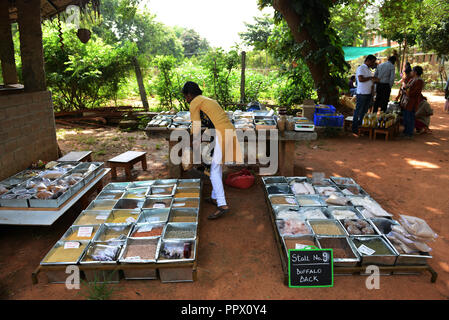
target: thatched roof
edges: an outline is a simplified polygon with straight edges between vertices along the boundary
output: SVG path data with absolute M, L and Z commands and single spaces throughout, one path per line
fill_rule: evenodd
M 52 17 L 60 12 L 64 11 L 68 5 L 84 5 L 89 2 L 95 2 L 99 3 L 99 0 L 94 1 L 90 0 L 41 0 L 41 15 L 43 19 L 47 19 Z M 16 0 L 9 0 L 10 4 L 9 13 L 11 22 L 17 22 L 17 15 Z

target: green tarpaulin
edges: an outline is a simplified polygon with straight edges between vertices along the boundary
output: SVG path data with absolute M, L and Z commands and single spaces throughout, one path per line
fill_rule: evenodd
M 370 54 L 375 54 L 390 48 L 391 47 L 343 47 L 343 49 L 345 56 L 345 60 L 348 61 L 354 60 L 360 57 L 366 56 Z

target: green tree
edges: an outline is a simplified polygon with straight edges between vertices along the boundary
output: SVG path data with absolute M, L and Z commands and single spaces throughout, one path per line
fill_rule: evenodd
M 345 61 L 342 47 L 342 43 L 335 30 L 331 27 L 330 14 L 330 9 L 335 5 L 344 1 L 320 0 L 311 0 L 307 1 L 293 0 L 259 0 L 260 7 L 272 6 L 275 10 L 275 17 L 277 22 L 285 19 L 293 37 L 298 46 L 299 53 L 310 71 L 320 102 L 334 105 L 338 105 L 339 87 L 346 87 L 345 75 L 350 66 Z
M 418 41 L 422 45 L 424 50 L 434 51 L 436 53 L 440 56 L 449 55 L 449 2 L 445 0 L 425 0 L 423 3 L 423 15 L 421 16 L 420 25 L 418 33 L 419 34 Z
M 274 26 L 274 22 L 273 18 L 266 14 L 261 17 L 254 17 L 254 22 L 253 24 L 245 22 L 246 31 L 239 33 L 239 35 L 242 40 L 246 45 L 253 46 L 257 50 L 262 50 L 267 49 L 267 43 L 269 36 L 270 36 Z
M 184 50 L 184 55 L 187 57 L 195 56 L 199 54 L 207 52 L 210 48 L 208 41 L 200 36 L 195 30 L 191 29 L 185 29 L 180 36 Z

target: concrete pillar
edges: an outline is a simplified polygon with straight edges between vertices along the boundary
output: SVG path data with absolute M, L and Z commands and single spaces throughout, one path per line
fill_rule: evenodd
M 9 1 L 0 1 L 0 59 L 1 63 L 3 80 L 5 85 L 18 83 L 17 72 L 15 63 L 14 50 L 14 46 L 12 38 L 11 26 L 9 16 Z
M 16 3 L 18 11 L 18 19 L 20 38 L 20 47 L 22 63 L 22 73 L 25 92 L 29 92 L 46 91 L 46 86 L 43 53 L 41 21 L 40 0 L 16 0 Z

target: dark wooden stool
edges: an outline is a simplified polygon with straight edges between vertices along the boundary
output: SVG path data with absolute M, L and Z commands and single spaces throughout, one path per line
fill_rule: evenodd
M 393 125 L 388 128 L 378 128 L 374 129 L 374 139 L 376 139 L 378 133 L 379 134 L 384 134 L 385 136 L 385 141 L 387 141 L 391 138 L 395 136 L 396 130 L 396 125 Z
M 74 152 L 70 152 L 57 160 L 58 161 L 83 161 L 92 162 L 92 158 L 91 157 L 92 151 L 72 151 Z
M 367 127 L 359 127 L 358 131 L 359 135 L 363 133 L 369 133 L 369 139 L 372 140 L 373 138 L 373 128 Z
M 116 180 L 117 175 L 116 168 L 121 167 L 125 169 L 126 177 L 129 180 L 131 180 L 131 171 L 135 163 L 140 162 L 142 163 L 142 167 L 145 172 L 147 169 L 146 156 L 146 152 L 128 151 L 121 154 L 107 161 L 108 164 L 111 169 L 111 178 Z

